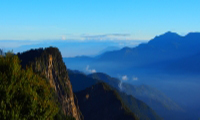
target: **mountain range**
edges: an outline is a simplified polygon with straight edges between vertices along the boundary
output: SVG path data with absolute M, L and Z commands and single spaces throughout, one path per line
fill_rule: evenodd
M 86 97 L 85 99 L 86 94 L 89 94 L 91 92 L 91 94 L 94 96 L 98 95 L 97 93 L 101 91 L 100 95 L 103 97 L 107 96 L 105 90 L 106 89 L 101 89 L 105 87 L 111 92 L 115 94 L 115 98 L 113 95 L 114 98 L 111 99 L 120 99 L 121 103 L 125 105 L 128 109 L 134 113 L 137 117 L 138 118 L 142 120 L 157 120 L 161 119 L 156 113 L 155 111 L 150 108 L 150 107 L 140 100 L 139 100 L 131 95 L 127 95 L 127 94 L 121 91 L 110 84 L 111 83 L 105 80 L 107 79 L 100 80 L 102 79 L 99 79 L 93 78 L 84 74 L 80 72 L 68 70 L 69 71 L 69 75 L 73 88 L 73 92 L 74 90 L 76 94 L 79 102 L 80 103 L 80 109 L 83 107 L 83 109 L 88 109 L 86 105 L 84 104 L 91 104 L 84 101 L 87 101 Z M 94 107 L 94 109 L 98 109 L 97 106 L 93 105 L 90 105 Z M 102 105 L 106 110 L 106 107 L 104 107 L 108 105 Z M 113 83 L 116 83 L 118 81 L 113 81 Z M 103 85 L 104 87 L 98 87 L 99 85 L 101 86 Z M 106 100 L 107 98 L 103 99 L 103 98 L 100 100 Z M 95 102 L 95 98 L 93 98 L 94 103 Z M 87 114 L 91 113 L 91 110 L 89 113 L 89 110 Z M 79 97 L 81 94 L 82 97 L 81 98 Z M 83 94 L 85 95 L 82 96 L 82 93 Z M 83 103 L 81 103 L 80 102 L 84 102 Z M 95 97 L 98 98 L 100 97 Z M 105 73 L 104 75 L 106 75 Z M 103 82 L 105 83 L 102 83 Z M 86 91 L 88 92 L 85 92 Z M 110 99 L 110 96 L 109 98 Z M 84 116 L 84 113 L 83 114 Z
M 95 119 L 97 115 L 99 119 L 115 119 L 119 118 L 136 119 L 161 119 L 159 116 L 165 119 L 197 119 L 199 117 L 199 95 L 200 85 L 199 76 L 200 66 L 199 62 L 200 44 L 200 33 L 190 33 L 185 36 L 181 36 L 175 33 L 168 32 L 162 35 L 157 36 L 148 42 L 139 45 L 133 48 L 125 47 L 119 50 L 106 52 L 95 57 L 82 56 L 71 58 L 62 58 L 60 51 L 56 48 L 52 47 L 43 49 L 44 48 L 32 50 L 17 54 L 17 55 L 21 61 L 21 65 L 24 70 L 26 70 L 28 66 L 32 68 L 33 72 L 46 80 L 52 89 L 54 95 L 53 99 L 58 102 L 59 112 L 55 117 L 60 119 L 73 118 L 77 120 L 88 119 Z M 66 68 L 66 64 L 71 69 L 78 69 L 72 71 Z M 1 56 L 2 59 L 7 56 L 5 52 L 5 56 Z M 95 102 L 98 101 L 100 106 Z M 98 113 L 94 111 L 98 109 Z M 111 111 L 105 113 L 106 110 Z M 90 116 L 90 112 L 94 112 Z M 118 114 L 111 114 L 115 112 Z
M 147 85 L 157 89 L 161 91 L 173 101 L 175 101 L 179 106 L 185 110 L 188 110 L 189 118 L 192 116 L 196 118 L 200 117 L 198 114 L 199 104 L 200 96 L 199 98 L 200 83 L 199 79 L 200 79 L 199 71 L 200 65 L 199 63 L 200 59 L 199 55 L 200 51 L 200 33 L 196 32 L 190 33 L 184 36 L 181 36 L 176 33 L 172 32 L 167 32 L 163 34 L 158 36 L 157 36 L 146 43 L 143 43 L 133 48 L 127 47 L 117 50 L 106 52 L 102 54 L 97 57 L 90 57 L 86 56 L 82 57 L 67 58 L 63 58 L 64 62 L 65 62 L 69 69 L 75 70 L 79 70 L 87 74 L 91 74 L 92 72 L 105 73 L 118 79 L 123 82 L 122 76 L 126 76 L 126 82 L 130 84 L 136 85 Z M 143 87 L 148 90 L 149 89 L 144 86 Z M 91 70 L 88 70 L 88 65 Z M 131 92 L 128 93 L 131 94 Z
M 175 114 L 176 112 L 179 113 L 184 113 L 182 108 L 173 101 L 163 93 L 160 91 L 154 88 L 147 85 L 134 85 L 124 82 L 123 82 L 116 78 L 110 77 L 110 76 L 103 73 L 95 73 L 88 75 L 88 76 L 98 80 L 101 80 L 107 83 L 118 90 L 123 92 L 129 95 L 131 95 L 140 100 L 144 102 L 154 110 L 156 111 L 156 113 L 165 119 L 167 119 L 174 118 L 170 116 L 173 112 Z M 176 115 L 172 115 L 175 117 Z
M 103 53 L 103 54 L 98 57 L 86 57 L 64 58 L 64 61 L 69 64 L 69 68 L 72 69 L 84 70 L 85 66 L 89 65 L 94 68 L 98 70 L 100 72 L 105 72 L 111 74 L 115 76 L 116 72 L 122 72 L 119 70 L 115 71 L 115 73 L 111 71 L 116 68 L 120 68 L 123 70 L 131 70 L 137 73 L 136 69 L 159 69 L 163 71 L 169 71 L 174 70 L 173 64 L 174 65 L 177 61 L 181 61 L 184 62 L 188 57 L 187 63 L 189 63 L 198 58 L 194 58 L 194 56 L 199 54 L 200 52 L 200 33 L 190 33 L 185 36 L 181 36 L 175 33 L 171 32 L 168 32 L 162 35 L 158 36 L 157 36 L 151 40 L 147 43 L 145 43 L 141 44 L 136 47 L 133 48 L 125 47 L 120 50 L 116 50 Z M 188 73 L 188 70 L 183 68 L 178 65 L 177 64 L 176 69 L 184 71 L 186 73 Z M 198 72 L 198 69 L 191 67 L 190 66 L 190 70 Z M 86 61 L 88 62 L 83 62 L 83 65 L 81 61 Z
M 118 120 L 126 119 L 135 120 L 139 119 L 144 120 L 160 120 L 161 118 L 147 105 L 143 102 L 129 95 L 129 96 L 116 90 L 105 83 L 101 81 L 87 76 L 81 72 L 77 71 L 73 71 L 67 70 L 65 64 L 63 63 L 61 54 L 57 48 L 49 47 L 51 48 L 29 50 L 22 53 L 18 53 L 17 56 L 20 58 L 22 67 L 24 69 L 31 67 L 34 73 L 39 75 L 46 80 L 49 84 L 54 94 L 54 98 L 58 103 L 59 108 L 59 112 L 55 117 L 55 119 L 73 119 L 80 120 L 87 119 L 85 120 L 96 119 L 102 120 L 113 119 L 120 119 Z M 74 90 L 76 92 L 74 95 Z

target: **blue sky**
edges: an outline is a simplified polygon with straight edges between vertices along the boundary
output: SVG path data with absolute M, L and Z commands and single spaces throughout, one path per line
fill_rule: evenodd
M 200 1 L 198 0 L 0 0 L 0 48 L 3 48 L 5 51 L 10 50 L 14 50 L 15 53 L 24 51 L 33 48 L 53 46 L 58 47 L 64 57 L 71 57 L 79 55 L 95 55 L 109 48 L 121 48 L 126 46 L 133 47 L 142 42 L 146 42 L 156 36 L 164 33 L 168 31 L 176 32 L 181 35 L 185 35 L 189 32 L 200 32 L 200 23 L 199 25 L 200 17 Z
M 87 39 L 92 40 L 104 40 L 108 39 L 117 40 L 148 40 L 159 34 L 169 31 L 173 31 L 182 35 L 192 31 L 200 31 L 200 23 L 199 25 L 200 17 L 200 1 L 198 0 L 56 0 L 0 0 L 0 40 L 55 40 L 59 39 L 68 40 L 83 40 Z

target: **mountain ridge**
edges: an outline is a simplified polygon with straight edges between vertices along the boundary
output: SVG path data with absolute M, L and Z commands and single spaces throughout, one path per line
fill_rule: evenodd
M 137 115 L 137 117 L 143 120 L 150 119 L 160 119 L 160 118 L 150 107 L 140 100 L 139 100 L 134 97 L 130 95 L 127 95 L 118 89 L 117 89 L 114 87 L 115 85 L 118 86 L 118 83 L 116 84 L 117 79 L 113 78 L 114 80 L 111 79 L 106 81 L 101 79 L 97 76 L 94 78 L 93 78 L 90 76 L 85 75 L 75 72 L 74 74 L 72 70 L 70 73 L 69 71 L 69 76 L 71 80 L 72 86 L 73 84 L 73 89 L 76 93 L 84 90 L 88 88 L 91 88 L 92 85 L 96 85 L 96 84 L 104 82 L 105 84 L 109 85 L 111 89 L 117 92 L 121 98 L 123 102 L 131 111 Z M 99 73 L 102 74 L 104 73 Z M 118 82 L 120 82 L 119 80 Z M 74 77 L 75 76 L 77 77 Z
M 50 48 L 40 49 L 30 50 L 22 53 L 18 53 L 18 57 L 21 59 L 21 63 L 24 68 L 27 66 L 31 66 L 34 72 L 35 72 L 47 79 L 51 86 L 55 91 L 57 100 L 58 100 L 61 106 L 61 109 L 65 115 L 73 117 L 77 120 L 81 120 L 83 119 L 81 113 L 79 109 L 76 105 L 76 100 L 73 93 L 71 84 L 68 75 L 66 67 L 62 59 L 62 57 L 60 51 L 56 48 L 52 47 L 48 47 Z
M 133 85 L 126 83 L 122 83 L 119 79 L 111 77 L 110 76 L 103 73 L 92 73 L 94 74 L 89 74 L 88 77 L 89 77 L 100 80 L 108 84 L 118 90 L 127 94 L 127 95 L 131 95 L 140 100 L 144 102 L 154 110 L 156 111 L 156 113 L 165 119 L 170 119 L 167 117 L 171 115 L 170 114 L 177 112 L 184 112 L 184 110 L 169 98 L 163 93 L 160 91 L 147 85 Z M 121 87 L 119 87 L 119 84 L 121 84 Z M 165 111 L 166 112 L 161 112 L 161 111 Z
M 98 69 L 99 72 L 105 72 L 113 75 L 113 69 L 120 68 L 123 70 L 132 69 L 131 71 L 134 71 L 137 67 L 141 68 L 144 66 L 151 64 L 158 63 L 156 62 L 172 61 L 180 59 L 194 55 L 200 53 L 200 33 L 198 32 L 189 33 L 185 36 L 181 36 L 176 33 L 172 32 L 168 32 L 151 39 L 149 42 L 140 44 L 137 46 L 132 48 L 128 47 L 125 47 L 119 50 L 111 51 L 103 53 L 100 57 L 96 58 L 92 58 L 92 57 L 87 61 L 83 59 L 80 59 L 84 62 L 77 61 L 79 60 L 75 58 L 64 58 L 64 60 L 67 64 L 67 62 L 72 63 L 69 65 L 70 69 L 77 69 L 83 71 L 87 65 L 89 65 L 94 68 Z M 169 69 L 164 69 L 167 70 Z
M 79 105 L 82 112 L 83 110 L 83 114 L 87 120 L 94 120 L 92 119 L 98 120 L 102 120 L 113 119 L 118 120 L 125 119 L 129 120 L 138 119 L 135 114 L 132 113 L 129 109 L 122 101 L 120 97 L 115 91 L 111 90 L 109 86 L 104 83 L 97 83 L 97 84 L 78 92 L 76 92 L 77 97 L 79 101 Z M 98 108 L 98 112 L 96 111 Z M 89 106 L 91 107 L 86 107 Z M 99 104 L 96 104 L 97 103 Z M 103 106 L 105 107 L 102 107 Z M 114 113 L 116 114 L 113 114 Z

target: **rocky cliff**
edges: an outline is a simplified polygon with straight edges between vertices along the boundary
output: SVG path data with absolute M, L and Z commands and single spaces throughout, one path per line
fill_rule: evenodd
M 34 71 L 34 72 L 38 73 L 42 76 L 46 78 L 49 82 L 51 86 L 55 91 L 56 97 L 58 100 L 61 106 L 62 110 L 65 115 L 73 117 L 77 120 L 79 120 L 83 119 L 83 118 L 80 111 L 78 107 L 75 103 L 77 103 L 77 99 L 76 101 L 72 90 L 72 86 L 69 79 L 65 64 L 63 62 L 61 54 L 57 48 L 49 47 L 51 48 L 42 49 L 32 50 L 22 53 L 18 54 L 18 55 L 22 62 L 22 67 L 24 67 L 24 69 L 27 65 L 32 67 Z

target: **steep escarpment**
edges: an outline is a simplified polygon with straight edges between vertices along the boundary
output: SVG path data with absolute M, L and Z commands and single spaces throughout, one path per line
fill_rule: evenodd
M 125 106 L 120 97 L 115 91 L 111 90 L 109 86 L 104 83 L 99 83 L 82 91 L 76 93 L 77 98 L 78 98 L 80 109 L 81 110 L 83 115 L 86 120 L 134 120 L 138 119 L 135 115 L 134 113 L 133 113 Z
M 57 48 L 49 47 L 51 48 L 42 49 L 32 50 L 19 54 L 18 55 L 21 60 L 22 67 L 24 67 L 24 69 L 27 65 L 32 67 L 34 71 L 34 72 L 38 73 L 42 76 L 48 80 L 51 86 L 55 91 L 56 97 L 58 100 L 61 106 L 61 108 L 64 114 L 68 116 L 74 117 L 76 120 L 80 120 L 83 119 L 80 111 L 78 107 L 75 103 L 77 102 L 74 97 L 71 84 L 69 79 L 65 64 L 63 63 L 61 54 Z

